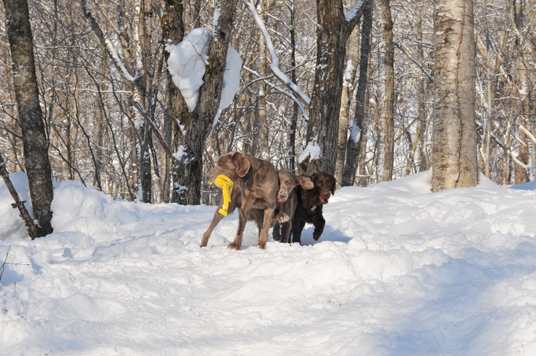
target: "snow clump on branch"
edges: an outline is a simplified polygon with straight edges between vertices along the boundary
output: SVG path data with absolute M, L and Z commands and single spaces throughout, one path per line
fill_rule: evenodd
M 170 54 L 168 61 L 168 69 L 172 77 L 173 82 L 177 86 L 184 98 L 190 112 L 195 109 L 199 96 L 200 89 L 204 83 L 203 78 L 208 60 L 210 45 L 213 35 L 211 29 L 205 28 L 195 28 L 187 35 L 182 42 L 177 45 L 169 45 L 165 48 Z M 242 65 L 242 62 L 238 52 L 229 45 L 226 62 L 226 67 L 222 92 L 218 113 L 214 123 L 216 123 L 221 111 L 230 105 L 239 87 L 239 76 Z

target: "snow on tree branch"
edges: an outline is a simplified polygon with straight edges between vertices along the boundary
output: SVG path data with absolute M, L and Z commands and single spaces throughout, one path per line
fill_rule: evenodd
M 106 51 L 111 58 L 116 68 L 124 79 L 133 85 L 136 79 L 129 73 L 114 47 L 112 43 L 104 32 L 101 28 L 96 19 L 91 9 L 85 0 L 81 0 L 81 4 L 86 16 L 89 20 L 90 24 L 101 44 L 105 46 Z
M 172 77 L 174 83 L 180 91 L 184 98 L 190 112 L 194 110 L 197 104 L 201 88 L 204 83 L 203 78 L 207 67 L 210 46 L 213 34 L 211 29 L 205 28 L 198 28 L 192 30 L 179 45 L 170 45 L 165 48 L 170 54 L 168 61 L 168 69 Z M 239 87 L 239 79 L 242 62 L 238 52 L 229 45 L 228 50 L 221 98 L 218 112 L 214 120 L 214 125 L 216 124 L 222 110 L 228 107 L 231 103 Z
M 348 24 L 350 29 L 354 29 L 352 28 L 357 24 L 361 17 L 365 9 L 369 2 L 374 0 L 356 0 L 356 1 L 352 7 L 349 11 L 345 13 L 345 18 Z
M 363 0 L 357 0 L 352 7 L 345 15 L 346 20 L 347 22 L 351 22 L 361 11 L 362 14 L 362 9 L 364 9 L 365 5 Z
M 250 0 L 247 3 L 257 24 L 261 30 L 265 39 L 267 47 L 271 55 L 272 63 L 270 63 L 270 67 L 273 73 L 288 86 L 297 93 L 302 100 L 303 100 L 308 106 L 311 100 L 304 91 L 294 83 L 280 70 L 279 65 L 279 60 L 272 42 L 271 37 L 266 28 L 263 21 L 258 14 L 254 2 Z
M 261 80 L 265 80 L 266 83 L 272 88 L 288 96 L 293 100 L 294 100 L 300 109 L 305 120 L 308 121 L 309 119 L 304 107 L 298 98 L 295 96 L 290 92 L 279 87 L 272 83 L 267 80 L 270 77 L 263 77 L 257 72 L 245 66 L 243 68 L 250 72 L 254 74 L 259 77 L 254 81 Z

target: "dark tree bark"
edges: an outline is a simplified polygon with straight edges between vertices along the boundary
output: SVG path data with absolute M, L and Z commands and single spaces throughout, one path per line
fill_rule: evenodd
M 289 138 L 289 171 L 295 173 L 295 168 L 296 150 L 295 152 L 296 144 L 296 133 L 298 117 L 298 110 L 299 110 L 297 102 L 294 101 L 293 104 Z M 296 24 L 295 17 L 295 0 L 291 0 L 289 5 L 291 26 L 290 25 L 291 48 L 291 67 L 293 68 L 291 72 L 291 79 L 293 83 L 296 83 L 296 70 L 294 69 L 296 65 L 296 39 L 295 28 Z
M 184 140 L 183 151 L 176 173 L 177 180 L 175 184 L 178 197 L 178 204 L 200 204 L 201 194 L 201 183 L 203 179 L 202 164 L 202 157 L 205 147 L 205 143 L 218 110 L 223 86 L 223 79 L 226 66 L 226 60 L 233 27 L 233 19 L 236 8 L 237 0 L 221 1 L 220 15 L 215 29 L 216 37 L 211 40 L 208 63 L 204 77 L 204 83 L 200 90 L 198 101 L 194 110 L 190 113 L 186 110 L 180 112 L 178 117 L 184 130 Z
M 175 152 L 181 143 L 182 136 L 177 123 L 177 119 L 189 114 L 187 108 L 186 104 L 179 90 L 174 84 L 170 75 L 167 75 L 167 103 L 166 112 L 164 118 L 164 136 L 167 143 Z M 163 2 L 162 33 L 162 41 L 167 44 L 176 44 L 181 42 L 184 37 L 184 27 L 183 18 L 184 6 L 182 0 L 167 0 Z M 178 171 L 177 161 L 166 156 L 165 159 L 165 169 L 162 192 L 164 202 L 170 201 L 170 179 L 173 183 L 177 183 Z M 181 197 L 173 188 L 171 202 L 180 202 Z M 164 61 L 166 66 L 169 58 L 169 52 L 164 50 Z
M 339 118 L 343 85 L 343 77 L 345 66 L 346 45 L 349 36 L 361 17 L 368 0 L 359 3 L 359 7 L 352 18 L 347 19 L 344 12 L 342 0 L 317 0 L 317 20 L 319 24 L 317 31 L 317 60 L 314 86 L 310 109 L 310 124 L 307 135 L 307 142 L 315 141 L 321 148 L 321 157 L 317 160 L 311 160 L 306 172 L 323 171 L 334 175 L 337 153 L 337 145 L 339 126 Z
M 371 50 L 370 35 L 372 27 L 373 17 L 373 1 L 370 1 L 363 12 L 363 20 L 361 32 L 361 49 L 358 88 L 356 94 L 356 107 L 353 126 L 351 136 L 347 143 L 346 156 L 346 162 L 342 179 L 342 186 L 350 186 L 354 184 L 358 160 L 360 143 L 366 133 L 364 129 L 365 111 L 365 102 L 368 79 L 368 63 Z
M 48 153 L 48 145 L 41 108 L 39 102 L 39 95 L 35 67 L 32 32 L 29 17 L 28 4 L 26 0 L 4 0 L 7 30 L 10 44 L 12 65 L 14 76 L 14 86 L 23 140 L 25 163 L 27 173 L 34 216 L 38 223 L 36 236 L 41 237 L 54 232 L 51 223 L 52 216 L 51 203 L 53 199 L 53 190 L 50 165 Z

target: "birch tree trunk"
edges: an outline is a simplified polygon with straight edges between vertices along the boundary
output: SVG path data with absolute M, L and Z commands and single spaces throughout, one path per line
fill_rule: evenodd
M 253 152 L 255 152 L 255 156 L 267 161 L 270 157 L 269 138 L 269 125 L 266 112 L 266 97 L 267 85 L 265 81 L 261 80 L 259 83 L 259 89 L 257 103 L 257 109 L 255 113 Z M 266 77 L 268 70 L 268 58 L 267 54 L 266 43 L 263 39 L 262 31 L 259 31 L 259 73 L 262 77 Z M 267 14 L 268 8 L 265 1 L 260 1 L 260 16 L 265 24 L 267 20 Z
M 382 32 L 382 39 L 379 45 L 380 57 L 379 69 L 380 73 L 379 77 L 378 104 L 379 121 L 377 137 L 378 151 L 376 168 L 377 170 L 377 182 L 392 180 L 394 159 L 394 66 L 393 22 L 391 15 L 390 0 L 380 0 L 378 4 L 378 9 Z
M 478 182 L 476 138 L 475 115 L 475 55 L 473 5 L 472 0 L 435 0 L 434 6 L 435 95 L 434 100 L 435 110 L 434 114 L 432 183 L 433 192 L 459 187 L 474 187 Z
M 28 177 L 30 193 L 34 217 L 38 222 L 36 237 L 41 237 L 53 232 L 51 221 L 52 217 L 51 204 L 53 197 L 53 190 L 51 174 L 51 168 L 48 153 L 48 141 L 46 136 L 42 112 L 39 101 L 39 95 L 35 67 L 32 32 L 30 22 L 28 4 L 26 0 L 4 0 L 4 4 L 6 16 L 6 24 L 10 46 L 13 72 L 15 93 L 22 133 L 26 170 Z
M 514 0 L 512 8 L 513 22 L 513 29 L 516 36 L 517 61 L 516 66 L 518 77 L 520 83 L 519 94 L 521 98 L 521 117 L 520 124 L 526 129 L 532 131 L 533 121 L 530 117 L 531 110 L 530 105 L 531 105 L 530 96 L 531 90 L 527 70 L 527 62 L 524 51 L 524 38 L 522 33 L 524 30 L 524 9 L 523 2 Z M 516 164 L 515 171 L 515 183 L 518 184 L 533 180 L 535 175 L 534 170 L 534 157 L 533 159 L 534 149 L 533 142 L 528 138 L 524 131 L 520 131 L 519 138 L 522 143 L 519 148 L 518 160 L 527 165 L 529 169 L 525 169 Z

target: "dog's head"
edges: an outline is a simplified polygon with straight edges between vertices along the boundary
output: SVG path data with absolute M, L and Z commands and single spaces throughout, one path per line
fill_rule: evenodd
M 327 173 L 323 172 L 312 174 L 311 179 L 314 185 L 315 190 L 318 194 L 319 199 L 321 204 L 327 204 L 331 195 L 334 195 L 336 184 L 336 179 L 331 175 Z
M 303 189 L 308 190 L 314 188 L 314 185 L 310 178 L 308 177 L 296 175 L 288 171 L 282 170 L 278 170 L 278 175 L 280 186 L 277 196 L 278 201 L 282 203 L 286 201 L 294 188 L 299 184 Z
M 206 180 L 210 182 L 214 180 L 217 176 L 222 174 L 228 177 L 235 182 L 236 179 L 244 177 L 250 169 L 251 164 L 244 154 L 237 152 L 232 152 L 221 156 L 217 159 L 216 165 L 206 176 Z

